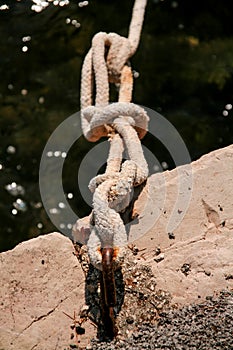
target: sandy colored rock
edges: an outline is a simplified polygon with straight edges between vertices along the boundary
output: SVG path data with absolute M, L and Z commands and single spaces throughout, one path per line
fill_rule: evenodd
M 137 247 L 136 254 L 132 254 L 132 246 L 125 263 L 128 281 L 125 286 L 132 282 L 134 289 L 145 288 L 156 294 L 160 290 L 167 292 L 171 295 L 172 303 L 185 304 L 198 301 L 221 290 L 233 288 L 233 209 L 232 201 L 233 195 L 233 145 L 206 155 L 189 165 L 184 165 L 175 170 L 153 175 L 149 179 L 134 208 L 134 213 L 139 215 L 130 228 L 130 239 Z M 78 312 L 85 303 L 85 281 L 83 271 L 74 252 L 73 245 L 69 239 L 58 233 L 52 233 L 22 243 L 13 249 L 0 255 L 0 269 L 2 285 L 0 292 L 0 350 L 41 350 L 68 349 L 71 342 L 70 337 L 71 332 L 70 325 L 72 321 L 63 312 L 72 316 L 74 311 Z M 81 338 L 81 346 L 86 345 L 91 337 L 96 336 L 96 330 L 88 320 L 84 326 L 87 332 Z M 119 319 L 128 314 L 127 305 L 123 304 Z M 148 276 L 146 281 L 140 279 L 140 271 L 143 276 Z M 129 262 L 132 257 L 134 262 L 131 271 Z M 130 271 L 135 272 L 131 282 Z M 145 268 L 150 265 L 150 272 Z
M 73 316 L 74 310 L 78 313 L 83 304 L 85 304 L 84 293 L 84 274 L 78 261 L 74 253 L 73 245 L 69 239 L 58 233 L 52 233 L 22 243 L 12 250 L 0 254 L 0 267 L 1 283 L 0 298 L 1 302 L 0 309 L 0 349 L 9 350 L 13 349 L 22 350 L 27 350 L 31 349 L 40 350 L 66 349 L 71 342 L 70 337 L 71 331 L 70 326 L 72 322 L 63 312 Z M 88 338 L 96 333 L 88 321 L 84 326 Z M 86 335 L 82 336 L 82 343 L 87 343 Z
M 151 176 L 136 206 L 139 213 L 139 226 L 131 226 L 131 239 L 140 234 L 145 233 L 134 242 L 139 249 L 147 248 L 143 256 L 151 266 L 156 277 L 157 287 L 170 292 L 173 297 L 173 302 L 184 303 L 189 303 L 226 288 L 233 288 L 233 180 L 233 145 L 210 153 L 189 165 L 185 165 L 173 170 Z M 187 206 L 187 212 L 183 211 L 185 207 L 187 197 L 180 201 L 180 208 L 176 207 L 176 211 L 173 222 L 179 221 L 179 215 L 183 216 L 175 229 L 170 232 L 169 223 L 178 195 L 178 181 L 184 186 L 180 189 L 185 192 L 185 186 L 188 185 L 191 193 L 190 200 Z M 154 259 L 158 259 L 154 252 L 158 246 L 165 258 L 156 263 Z M 192 181 L 188 180 L 191 176 Z

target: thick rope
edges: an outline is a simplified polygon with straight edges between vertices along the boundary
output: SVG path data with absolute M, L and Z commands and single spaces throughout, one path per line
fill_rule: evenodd
M 127 243 L 127 236 L 124 224 L 119 213 L 125 210 L 128 206 L 132 197 L 134 187 L 146 181 L 148 174 L 148 167 L 142 149 L 140 140 L 146 133 L 149 119 L 143 108 L 131 103 L 133 84 L 132 70 L 127 63 L 128 59 L 134 54 L 138 46 L 143 22 L 146 0 L 135 0 L 128 38 L 121 37 L 117 34 L 100 32 L 93 37 L 92 46 L 85 58 L 82 69 L 81 90 L 81 122 L 84 135 L 89 141 L 94 142 L 107 135 L 110 141 L 110 149 L 105 173 L 97 176 L 90 181 L 89 188 L 93 193 L 93 211 L 89 217 L 78 220 L 73 229 L 73 235 L 78 240 L 83 240 L 87 243 L 90 262 L 96 267 L 102 271 L 102 261 L 101 248 L 114 248 L 115 265 L 122 261 L 124 254 L 124 248 Z M 120 84 L 119 97 L 118 101 L 109 105 L 109 82 Z M 127 153 L 129 159 L 122 163 L 122 157 L 124 149 Z M 95 83 L 96 97 L 92 96 Z M 105 60 L 106 51 L 107 55 Z
M 139 1 L 135 1 L 134 7 L 133 9 L 132 18 L 129 29 L 128 39 L 131 45 L 131 55 L 133 55 L 136 51 L 139 43 L 144 17 L 145 9 L 147 2 L 147 0 L 143 0 Z

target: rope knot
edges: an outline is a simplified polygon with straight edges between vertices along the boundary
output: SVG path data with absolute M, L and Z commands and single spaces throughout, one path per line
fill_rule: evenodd
M 141 107 L 137 105 L 132 103 L 122 102 L 117 102 L 104 106 L 91 106 L 87 107 L 81 111 L 81 119 L 82 127 L 84 135 L 89 141 L 94 142 L 100 139 L 100 138 L 108 135 L 108 132 L 105 126 L 107 124 L 113 124 L 118 130 L 122 130 L 126 126 L 134 126 L 137 132 L 140 139 L 144 137 L 147 131 L 149 118 L 145 110 Z M 120 134 L 122 132 L 118 131 Z

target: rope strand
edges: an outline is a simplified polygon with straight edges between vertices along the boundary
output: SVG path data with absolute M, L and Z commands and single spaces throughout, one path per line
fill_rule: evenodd
M 106 332 L 112 339 L 116 334 L 113 306 L 116 304 L 116 296 L 114 276 L 114 270 L 123 260 L 128 239 L 124 223 L 120 215 L 129 205 L 132 197 L 134 187 L 139 185 L 146 181 L 148 174 L 148 167 L 143 152 L 140 140 L 147 132 L 149 118 L 143 108 L 131 103 L 133 86 L 133 75 L 128 63 L 129 58 L 134 54 L 138 46 L 141 32 L 146 4 L 147 0 L 136 0 L 134 5 L 128 38 L 122 37 L 117 34 L 100 32 L 93 37 L 92 46 L 85 58 L 82 69 L 81 80 L 81 123 L 84 136 L 93 143 L 104 136 L 109 136 L 110 147 L 105 174 L 98 175 L 90 181 L 89 188 L 93 193 L 93 210 L 89 217 L 79 219 L 73 227 L 74 240 L 87 243 L 88 252 L 91 263 L 102 272 L 101 293 L 104 299 L 102 313 Z M 120 85 L 118 101 L 109 105 L 109 83 L 116 83 Z M 130 158 L 123 162 L 122 158 L 124 149 Z M 96 97 L 93 96 L 94 84 L 95 84 Z M 107 50 L 107 58 L 104 57 Z
M 123 223 L 118 212 L 125 210 L 129 203 L 129 196 L 134 187 L 145 181 L 148 175 L 148 167 L 142 151 L 140 140 L 147 132 L 149 118 L 144 110 L 131 102 L 133 86 L 133 77 L 131 68 L 127 64 L 128 59 L 134 54 L 138 47 L 147 0 L 136 0 L 133 9 L 128 38 L 122 37 L 115 33 L 109 33 L 101 32 L 95 35 L 92 40 L 92 46 L 85 58 L 82 69 L 81 82 L 81 122 L 84 135 L 89 141 L 94 142 L 104 136 L 108 136 L 110 129 L 110 150 L 105 174 L 99 175 L 90 181 L 89 187 L 93 194 L 93 212 L 94 226 L 90 223 L 88 231 L 85 226 L 84 231 L 80 229 L 81 224 L 75 224 L 72 234 L 78 239 L 81 231 L 91 232 L 87 243 L 90 260 L 97 268 L 102 269 L 100 250 L 106 243 L 119 251 L 115 256 L 116 263 L 122 258 L 125 245 L 127 241 L 127 237 Z M 109 82 L 120 83 L 118 102 L 109 104 Z M 127 152 L 129 159 L 122 166 L 122 158 L 123 146 Z M 95 83 L 96 97 L 92 96 Z M 105 59 L 106 46 L 109 50 Z M 81 223 L 86 222 L 82 219 Z
M 135 1 L 132 14 L 132 19 L 130 24 L 128 38 L 130 42 L 131 46 L 131 55 L 133 55 L 136 51 L 137 50 L 140 39 L 141 32 L 144 19 L 145 10 L 147 2 L 147 0 L 142 0 L 138 1 Z

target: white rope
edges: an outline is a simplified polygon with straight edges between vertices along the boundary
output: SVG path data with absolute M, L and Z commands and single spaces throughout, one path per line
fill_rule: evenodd
M 124 255 L 124 248 L 127 243 L 127 236 L 124 224 L 119 213 L 125 210 L 128 206 L 132 197 L 134 187 L 146 181 L 148 174 L 148 167 L 142 149 L 140 140 L 147 132 L 149 118 L 143 108 L 131 103 L 133 80 L 131 68 L 127 64 L 128 59 L 134 54 L 138 46 L 143 22 L 146 0 L 135 0 L 128 38 L 121 37 L 117 34 L 100 32 L 93 37 L 92 46 L 84 60 L 81 79 L 81 122 L 84 135 L 89 141 L 94 142 L 105 136 L 110 136 L 110 149 L 105 173 L 97 176 L 90 181 L 89 188 L 93 193 L 93 212 L 89 217 L 78 220 L 73 229 L 73 236 L 78 241 L 84 236 L 87 243 L 90 260 L 95 267 L 102 269 L 102 263 L 101 248 L 114 248 L 115 264 L 121 262 Z M 120 83 L 119 101 L 109 104 L 109 82 Z M 122 164 L 122 155 L 125 148 L 129 159 Z M 93 92 L 95 83 L 96 96 L 94 100 Z M 105 59 L 106 48 L 108 49 L 107 58 Z
M 131 55 L 133 55 L 136 51 L 139 43 L 144 17 L 145 9 L 147 2 L 147 0 L 143 0 L 139 1 L 135 1 L 134 7 L 133 9 L 132 18 L 129 29 L 128 39 L 131 45 Z
M 118 102 L 107 105 L 103 107 L 90 106 L 81 111 L 81 115 L 82 127 L 83 133 L 87 140 L 94 142 L 98 140 L 103 136 L 107 136 L 107 131 L 106 129 L 102 135 L 102 129 L 105 124 L 112 124 L 117 117 L 122 116 L 127 116 L 132 118 L 131 123 L 138 129 L 139 138 L 143 138 L 145 135 L 148 127 L 148 123 L 149 119 L 144 109 L 132 103 L 122 102 Z

